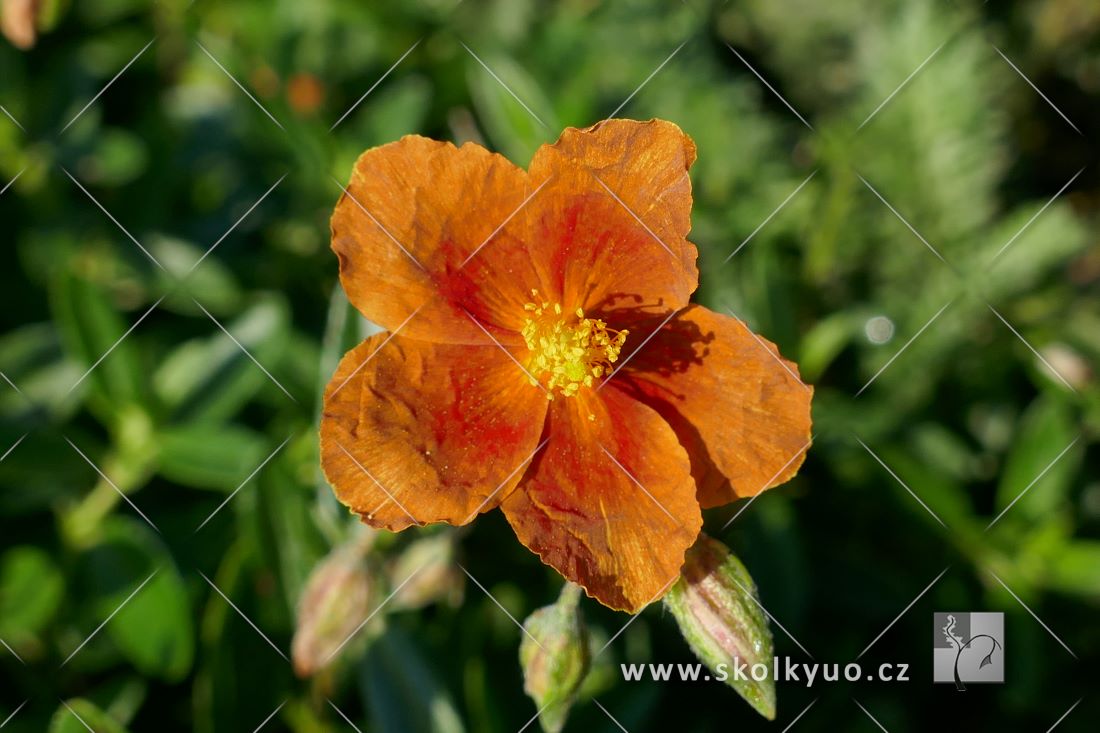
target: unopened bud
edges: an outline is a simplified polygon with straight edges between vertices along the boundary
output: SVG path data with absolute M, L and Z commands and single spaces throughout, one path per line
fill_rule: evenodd
M 536 610 L 524 622 L 525 633 L 520 645 L 520 659 L 525 681 L 524 689 L 538 707 L 540 726 L 548 733 L 557 733 L 563 726 L 577 693 L 589 669 L 591 657 L 587 634 L 579 607 L 581 588 L 571 583 L 566 583 L 556 603 Z
M 1041 364 L 1045 364 L 1057 379 L 1059 378 L 1073 388 L 1080 389 L 1086 389 L 1093 376 L 1092 370 L 1087 360 L 1070 346 L 1063 343 L 1055 342 L 1044 347 L 1039 358 Z
M 775 718 L 775 688 L 771 673 L 773 654 L 773 642 L 766 615 L 757 600 L 757 590 L 747 570 L 722 542 L 701 534 L 694 546 L 688 550 L 680 578 L 663 600 L 676 619 L 682 634 L 695 654 L 720 680 L 724 680 L 762 715 L 770 720 Z M 759 664 L 768 669 L 768 674 L 758 681 L 753 674 L 736 674 L 737 669 L 750 669 Z
M 297 625 L 292 643 L 292 656 L 295 672 L 302 677 L 312 675 L 332 662 L 369 613 L 370 594 L 370 576 L 364 559 L 369 547 L 369 541 L 358 538 L 334 550 L 313 568 L 299 601 Z
M 18 48 L 24 50 L 31 48 L 36 40 L 36 17 L 39 0 L 3 0 L 0 6 L 0 28 L 11 43 Z
M 22 50 L 27 50 L 35 44 L 39 33 L 52 29 L 57 23 L 60 15 L 67 3 L 62 0 L 0 0 L 0 32 L 16 47 Z
M 417 609 L 441 600 L 446 600 L 457 606 L 461 601 L 464 577 L 454 561 L 454 539 L 451 533 L 445 532 L 418 539 L 410 544 L 395 560 L 388 570 L 390 586 L 397 589 L 389 604 L 392 610 Z

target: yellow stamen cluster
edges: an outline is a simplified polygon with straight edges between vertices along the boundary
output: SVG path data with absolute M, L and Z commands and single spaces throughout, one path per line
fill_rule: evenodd
M 532 384 L 538 384 L 543 379 L 548 399 L 553 400 L 556 393 L 568 397 L 575 396 L 582 386 L 589 387 L 599 378 L 611 371 L 611 365 L 617 361 L 629 331 L 612 331 L 603 320 L 585 317 L 583 310 L 579 308 L 572 314 L 564 315 L 561 304 L 538 301 L 525 304 L 524 308 L 532 315 L 526 320 L 521 332 L 531 353 L 528 363 Z M 532 290 L 532 297 L 539 298 L 538 290 Z

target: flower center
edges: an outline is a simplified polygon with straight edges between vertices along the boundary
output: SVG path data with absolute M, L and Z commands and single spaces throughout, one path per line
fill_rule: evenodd
M 571 314 L 564 314 L 561 304 L 538 301 L 525 304 L 524 309 L 531 314 L 526 320 L 521 332 L 531 353 L 528 362 L 532 384 L 545 383 L 548 399 L 553 400 L 556 393 L 571 398 L 584 386 L 591 387 L 596 379 L 608 373 L 613 363 L 617 361 L 629 331 L 609 330 L 605 321 L 585 317 L 582 309 L 578 308 Z M 539 299 L 538 290 L 532 290 L 532 297 Z

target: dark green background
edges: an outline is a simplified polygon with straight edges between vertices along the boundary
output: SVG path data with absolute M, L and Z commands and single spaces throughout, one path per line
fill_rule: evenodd
M 334 705 L 365 731 L 422 730 L 430 704 L 440 729 L 513 733 L 533 715 L 516 660 L 520 631 L 479 587 L 467 581 L 464 603 L 389 614 L 369 650 L 359 644 L 322 678 L 304 682 L 199 574 L 205 574 L 283 651 L 289 650 L 296 600 L 311 567 L 354 527 L 317 473 L 317 398 L 339 355 L 369 330 L 345 304 L 328 244 L 327 219 L 358 152 L 408 133 L 482 142 L 520 164 L 567 125 L 585 126 L 609 115 L 680 47 L 618 114 L 674 120 L 698 143 L 693 238 L 701 247 L 701 303 L 735 313 L 793 357 L 815 389 L 815 443 L 798 478 L 761 498 L 719 534 L 739 505 L 711 512 L 706 525 L 745 559 L 768 609 L 820 662 L 850 662 L 944 569 L 951 568 L 862 658 L 912 664 L 909 684 L 779 685 L 779 718 L 770 726 L 721 684 L 624 683 L 617 663 L 691 660 L 670 616 L 651 607 L 602 656 L 566 730 L 617 730 L 592 695 L 630 731 L 780 730 L 816 698 L 792 731 L 877 730 L 853 697 L 892 733 L 929 729 L 1045 731 L 1079 698 L 1086 698 L 1057 730 L 1093 730 L 1100 654 L 1100 484 L 1098 466 L 1100 320 L 1097 137 L 1100 126 L 1100 9 L 1090 0 L 1034 2 L 749 0 L 745 2 L 427 1 L 408 3 L 100 0 L 73 4 L 28 53 L 0 44 L 0 103 L 25 129 L 0 116 L 0 186 L 20 174 L 0 200 L 0 331 L 0 452 L 26 436 L 0 463 L 0 636 L 26 663 L 0 648 L 0 721 L 26 699 L 7 731 L 83 730 L 60 702 L 68 699 L 97 730 L 251 731 L 286 700 L 263 730 L 351 730 Z M 1007 684 L 966 691 L 930 685 L 933 610 L 1004 610 Z M 518 544 L 497 512 L 481 518 L 459 540 L 461 562 L 518 619 L 554 599 L 561 581 Z M 596 636 L 608 639 L 629 617 L 583 604 Z M 160 571 L 68 664 L 59 665 L 157 567 Z M 68 170 L 166 269 L 159 268 L 65 175 Z M 419 45 L 333 132 L 328 128 L 419 39 Z M 279 444 L 290 440 L 205 527 L 194 530 Z M 81 449 L 161 531 L 155 533 L 71 446 Z M 857 441 L 862 440 L 944 521 L 942 528 Z M 189 268 L 283 175 L 282 183 L 188 275 Z M 68 130 L 60 131 L 151 39 L 155 41 Z M 466 43 L 546 124 L 541 126 L 462 46 Z M 885 344 L 868 339 L 865 324 L 881 315 L 896 329 Z M 1077 654 L 1073 657 L 993 578 L 993 572 Z M 289 398 L 215 325 L 216 318 L 294 398 Z M 817 174 L 726 263 L 726 259 L 814 170 Z M 201 50 L 200 43 L 273 115 L 281 129 Z M 805 126 L 728 46 L 732 46 L 806 119 Z M 74 390 L 71 385 L 148 311 L 148 315 Z M 1079 133 L 998 54 L 998 48 L 1075 124 Z M 379 543 L 376 565 L 408 543 L 406 535 Z M 936 50 L 940 51 L 860 130 L 858 126 Z M 920 331 L 919 335 L 862 395 L 857 391 Z M 776 628 L 778 654 L 804 655 Z M 1028 485 L 1031 489 L 986 533 L 986 525 Z M 871 184 L 924 239 L 927 247 L 867 186 Z M 1083 172 L 1048 209 L 1043 206 L 1083 167 Z M 287 91 L 315 89 L 316 105 Z

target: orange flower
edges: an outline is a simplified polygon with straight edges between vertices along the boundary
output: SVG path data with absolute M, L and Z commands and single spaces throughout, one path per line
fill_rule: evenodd
M 413 136 L 364 152 L 332 217 L 332 242 L 346 294 L 364 316 L 386 328 L 345 355 L 326 391 L 321 431 L 322 466 L 339 499 L 372 526 L 394 530 L 432 522 L 464 523 L 499 505 L 522 543 L 604 605 L 633 612 L 657 598 L 675 578 L 702 525 L 701 508 L 720 506 L 782 483 L 796 473 L 809 440 L 811 389 L 797 378 L 797 368 L 737 320 L 688 303 L 698 283 L 697 250 L 688 240 L 692 191 L 687 171 L 695 158 L 695 145 L 676 125 L 662 121 L 607 120 L 588 129 L 567 129 L 555 144 L 538 149 L 527 171 L 474 144 L 454 145 Z

